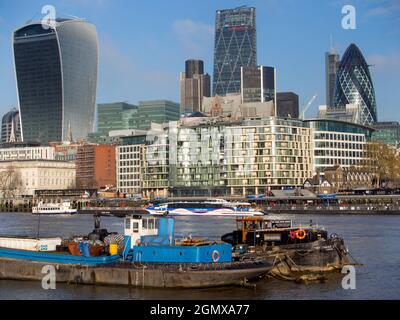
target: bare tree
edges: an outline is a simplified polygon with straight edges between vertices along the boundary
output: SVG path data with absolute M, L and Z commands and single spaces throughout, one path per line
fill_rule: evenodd
M 23 190 L 23 187 L 22 180 L 20 172 L 16 171 L 14 167 L 10 164 L 5 170 L 0 172 L 0 191 L 1 195 L 5 198 L 15 197 L 18 194 Z

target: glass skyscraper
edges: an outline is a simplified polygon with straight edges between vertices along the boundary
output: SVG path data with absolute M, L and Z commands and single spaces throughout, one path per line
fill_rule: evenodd
M 32 22 L 16 30 L 13 35 L 13 47 L 19 106 L 21 117 L 22 137 L 24 141 L 36 141 L 46 144 L 50 141 L 62 141 L 66 139 L 70 125 L 74 139 L 86 138 L 87 134 L 93 130 L 96 96 L 98 61 L 98 44 L 97 33 L 94 25 L 79 19 L 58 19 L 47 25 L 43 25 L 39 22 Z
M 234 8 L 236 9 L 219 10 L 216 12 L 215 35 L 214 60 L 213 89 L 213 95 L 217 95 L 224 96 L 229 93 L 240 93 L 241 87 L 241 66 L 257 66 L 256 31 L 256 9 L 253 7 L 244 7 Z
M 347 49 L 340 63 L 335 86 L 334 97 L 334 106 L 330 109 L 345 109 L 347 104 L 352 104 L 357 106 L 359 110 L 358 123 L 365 125 L 371 125 L 377 121 L 377 110 L 374 89 L 368 65 L 365 60 L 360 50 L 355 44 L 351 44 Z

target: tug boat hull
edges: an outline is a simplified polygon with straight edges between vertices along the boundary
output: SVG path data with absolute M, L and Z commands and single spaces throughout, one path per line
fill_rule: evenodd
M 134 287 L 165 288 L 196 288 L 215 287 L 244 284 L 248 281 L 255 280 L 267 274 L 272 268 L 272 264 L 266 261 L 262 261 L 250 263 L 230 263 L 224 266 L 218 265 L 196 265 L 187 266 L 180 264 L 136 264 L 129 262 L 119 262 L 111 264 L 94 266 L 90 265 L 68 264 L 53 263 L 37 261 L 29 261 L 17 259 L 0 258 L 0 280 L 25 280 L 42 281 L 45 274 L 42 273 L 43 267 L 49 265 L 55 266 L 56 274 L 56 282 L 61 283 L 92 285 L 112 285 Z

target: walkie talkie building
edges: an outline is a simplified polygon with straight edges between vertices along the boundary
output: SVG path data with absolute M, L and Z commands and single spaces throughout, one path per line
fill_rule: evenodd
M 228 93 L 240 93 L 241 87 L 241 67 L 250 66 L 257 67 L 256 30 L 256 9 L 253 7 L 239 7 L 239 8 L 224 10 L 218 10 L 216 13 L 215 36 L 214 59 L 213 90 L 213 95 L 217 95 L 224 96 Z
M 371 125 L 377 122 L 377 110 L 374 89 L 368 65 L 365 60 L 360 50 L 355 44 L 351 44 L 347 49 L 340 63 L 334 93 L 334 104 L 333 109 L 339 110 L 337 109 L 345 108 L 347 104 L 352 104 L 357 106 L 359 110 L 358 123 L 365 125 Z
M 96 95 L 98 63 L 98 44 L 97 33 L 94 25 L 79 19 L 58 19 L 42 26 L 42 22 L 32 22 L 16 30 L 13 35 L 13 44 L 15 68 L 23 140 L 40 142 L 46 144 L 50 141 L 62 141 L 66 139 L 70 125 L 74 138 L 86 138 L 87 134 L 93 130 Z

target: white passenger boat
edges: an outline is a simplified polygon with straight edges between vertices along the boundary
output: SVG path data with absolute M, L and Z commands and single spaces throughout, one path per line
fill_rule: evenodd
M 69 201 L 65 201 L 61 203 L 47 203 L 39 202 L 38 205 L 32 208 L 32 213 L 35 214 L 53 215 L 60 214 L 75 214 L 77 213 L 77 209 L 73 209 L 70 202 Z
M 233 203 L 220 199 L 212 200 L 192 202 L 170 202 L 145 208 L 150 214 L 161 215 L 168 215 L 200 216 L 241 216 L 239 217 L 248 216 L 259 216 L 264 215 L 264 212 L 252 209 L 249 203 Z

